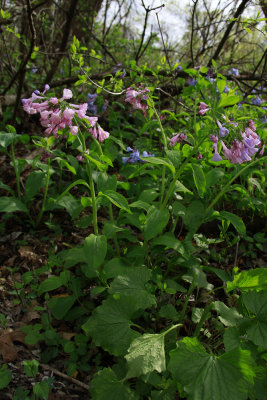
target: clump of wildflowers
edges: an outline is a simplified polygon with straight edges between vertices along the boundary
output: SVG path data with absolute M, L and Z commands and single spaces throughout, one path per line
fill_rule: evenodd
M 170 144 L 173 148 L 174 147 L 176 143 L 180 143 L 185 140 L 187 139 L 187 135 L 183 133 L 179 134 L 177 134 L 170 139 Z
M 235 68 L 232 68 L 232 69 L 228 71 L 228 73 L 234 76 L 239 76 L 239 70 Z
M 125 102 L 127 102 L 131 104 L 134 109 L 138 109 L 143 111 L 144 115 L 145 117 L 147 112 L 148 106 L 146 101 L 147 99 L 147 93 L 151 92 L 150 91 L 149 88 L 145 87 L 144 89 L 144 84 L 141 84 L 135 91 L 135 89 L 131 87 L 127 88 Z
M 71 135 L 77 135 L 79 130 L 77 125 L 76 116 L 80 119 L 86 119 L 90 125 L 89 132 L 97 139 L 102 142 L 109 136 L 109 133 L 105 131 L 97 124 L 98 118 L 96 117 L 89 117 L 86 115 L 88 104 L 84 103 L 79 105 L 69 103 L 65 103 L 65 100 L 70 100 L 73 96 L 72 91 L 68 89 L 63 89 L 63 96 L 59 99 L 55 97 L 50 98 L 45 96 L 44 95 L 49 88 L 49 85 L 45 85 L 45 88 L 42 94 L 37 90 L 33 92 L 31 97 L 27 99 L 22 99 L 23 108 L 29 115 L 40 113 L 40 124 L 45 128 L 45 134 L 49 136 L 53 134 L 57 139 L 58 135 L 58 131 L 68 127 L 69 127 Z
M 135 163 L 139 161 L 141 162 L 145 162 L 144 160 L 140 159 L 140 153 L 138 149 L 136 148 L 132 149 L 131 147 L 127 147 L 127 152 L 131 152 L 131 155 L 128 157 L 122 157 L 122 160 L 123 164 L 130 163 Z M 154 157 L 154 154 L 148 153 L 147 151 L 143 151 L 143 152 L 141 155 L 141 157 Z
M 241 164 L 245 162 L 250 161 L 252 156 L 258 151 L 261 144 L 260 138 L 256 132 L 256 127 L 254 121 L 250 119 L 249 126 L 244 129 L 244 132 L 240 131 L 241 140 L 236 138 L 234 139 L 230 148 L 225 144 L 223 140 L 220 141 L 225 158 L 229 160 L 232 163 L 237 164 Z M 213 147 L 214 153 L 212 161 L 221 161 L 222 159 L 218 151 L 218 143 L 219 137 L 215 135 L 210 135 L 210 139 L 213 143 Z M 229 134 L 229 131 L 226 132 L 224 127 L 217 121 L 219 128 L 220 126 L 219 136 L 223 138 Z

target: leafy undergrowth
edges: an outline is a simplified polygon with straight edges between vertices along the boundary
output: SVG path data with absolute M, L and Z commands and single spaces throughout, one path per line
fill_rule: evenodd
M 237 87 L 217 72 L 217 80 L 205 78 L 208 68 L 184 70 L 192 80 L 177 79 L 181 87 L 180 110 L 162 109 L 154 86 L 140 84 L 141 77 L 135 76 L 137 86 L 126 89 L 126 101 L 122 97 L 111 104 L 108 114 L 99 125 L 99 118 L 88 113 L 88 104 L 71 104 L 72 90 L 64 89 L 61 99 L 46 86 L 44 92 L 35 91 L 30 99 L 23 99 L 23 109 L 41 123 L 45 131 L 45 136 L 8 125 L 0 135 L 1 163 L 0 210 L 2 214 L 0 252 L 1 305 L 0 316 L 0 352 L 3 362 L 0 371 L 1 398 L 17 400 L 36 399 L 114 399 L 118 400 L 139 399 L 264 400 L 266 396 L 267 307 L 266 170 L 264 115 L 265 109 L 248 104 L 238 105 L 243 98 Z M 105 97 L 98 94 L 98 99 L 97 108 L 103 107 Z M 85 85 L 87 77 L 85 73 L 78 84 Z

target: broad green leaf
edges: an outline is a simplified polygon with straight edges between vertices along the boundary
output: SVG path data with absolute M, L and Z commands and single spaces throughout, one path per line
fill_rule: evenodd
M 172 232 L 168 232 L 163 235 L 158 237 L 152 242 L 152 246 L 158 245 L 162 245 L 173 249 L 179 253 L 183 255 L 185 253 L 184 248 L 182 242 L 177 239 Z
M 90 391 L 92 396 L 91 399 L 94 400 L 137 400 L 137 398 L 133 391 L 131 391 L 129 387 L 122 381 L 118 379 L 114 372 L 111 368 L 105 368 L 96 374 L 95 374 L 90 384 Z
M 224 89 L 226 84 L 226 80 L 221 79 L 217 79 L 216 83 L 220 93 L 222 93 Z
M 144 236 L 146 240 L 149 240 L 153 238 L 163 231 L 169 220 L 169 213 L 167 209 L 160 210 L 154 206 L 151 206 L 147 212 L 146 221 L 144 228 Z
M 33 387 L 33 392 L 36 396 L 38 398 L 43 400 L 47 400 L 49 395 L 50 390 L 50 386 L 46 379 L 38 383 L 35 383 Z
M 229 95 L 222 93 L 220 103 L 219 101 L 218 107 L 222 107 L 235 105 L 241 101 L 242 101 L 242 97 L 237 96 L 233 95 Z
M 59 160 L 62 165 L 63 166 L 64 166 L 74 175 L 76 175 L 77 174 L 76 169 L 65 160 L 59 157 L 56 157 L 55 160 Z
M 28 210 L 24 203 L 23 203 L 18 199 L 14 197 L 10 197 L 2 196 L 4 197 L 0 197 L 0 212 L 4 212 L 9 213 L 17 211 L 26 212 L 27 214 Z
M 128 212 L 129 213 L 131 213 L 128 203 L 125 197 L 119 193 L 116 192 L 112 190 L 106 190 L 103 192 L 100 191 L 98 194 L 99 196 L 103 196 L 107 198 L 111 202 L 118 207 Z
M 232 350 L 240 346 L 241 346 L 241 342 L 242 342 L 240 333 L 238 328 L 236 327 L 227 327 L 229 328 L 225 329 L 223 336 L 223 340 L 225 348 L 225 349 L 227 352 Z
M 166 366 L 165 362 L 164 339 L 164 334 L 145 334 L 140 337 L 136 338 L 131 344 L 128 350 L 128 353 L 125 357 L 127 361 L 128 367 L 127 379 L 144 375 L 155 370 L 160 373 L 166 370 Z
M 84 253 L 84 257 L 90 269 L 97 270 L 102 264 L 106 256 L 107 248 L 107 241 L 105 236 L 101 235 L 97 236 L 93 234 L 91 234 L 85 239 L 83 249 Z
M 219 301 L 215 301 L 214 304 L 214 308 L 217 312 L 219 314 L 219 318 L 222 323 L 226 326 L 232 327 L 237 326 L 237 325 L 243 318 L 244 317 L 240 314 L 238 312 L 235 308 L 228 308 L 223 302 Z
M 117 180 L 115 175 L 107 175 L 107 173 L 102 173 L 99 173 L 97 179 L 97 186 L 99 193 L 100 191 L 104 192 L 107 190 L 117 191 L 116 190 L 117 184 Z
M 87 335 L 91 336 L 97 346 L 100 346 L 111 354 L 118 356 L 124 355 L 129 347 L 131 342 L 140 335 L 136 330 L 132 330 L 130 326 L 134 325 L 131 318 L 135 311 L 137 311 L 138 307 L 136 307 L 135 300 L 127 296 L 121 296 L 118 300 L 110 297 L 102 302 L 102 305 L 96 308 L 92 315 L 82 327 Z
M 206 179 L 203 170 L 200 165 L 196 164 L 192 164 L 193 176 L 194 181 L 200 198 L 203 198 L 206 190 Z
M 8 368 L 7 364 L 3 364 L 0 368 L 0 390 L 6 387 L 10 382 L 12 378 L 12 374 L 10 370 Z
M 63 285 L 62 280 L 60 277 L 56 276 L 52 276 L 47 279 L 41 282 L 40 286 L 39 287 L 38 294 L 40 295 L 46 292 L 48 292 L 56 289 Z
M 253 380 L 255 375 L 253 368 L 253 361 L 249 351 L 237 348 L 218 357 L 205 351 L 204 347 L 200 344 L 196 338 L 191 338 L 187 337 L 178 343 L 178 348 L 170 352 L 170 361 L 168 367 L 177 382 L 182 384 L 186 393 L 188 394 L 187 400 L 246 400 L 249 387 L 253 384 Z
M 221 168 L 217 168 L 219 167 L 212 169 L 206 174 L 206 184 L 207 188 L 211 187 L 218 183 L 218 182 L 225 174 L 224 170 Z
M 73 296 L 59 297 L 55 296 L 48 301 L 48 306 L 52 313 L 55 318 L 59 320 L 63 318 L 68 312 L 71 308 L 75 302 L 75 297 Z
M 151 278 L 151 272 L 144 266 L 139 267 L 135 267 L 127 269 L 124 274 L 117 277 L 114 280 L 111 284 L 109 289 L 109 293 L 112 294 L 130 296 L 135 302 L 137 308 L 141 308 L 145 309 L 152 306 L 156 304 L 155 296 L 148 292 L 145 285 Z
M 205 210 L 204 206 L 202 202 L 198 200 L 194 200 L 186 209 L 186 213 L 185 214 L 182 218 L 183 218 L 185 224 L 189 231 L 191 230 L 193 231 L 200 225 L 203 220 L 205 214 Z
M 150 204 L 141 200 L 137 200 L 139 201 L 136 201 L 130 204 L 130 207 L 133 208 L 138 208 L 142 209 L 146 211 L 150 208 Z
M 263 291 L 259 293 L 255 291 L 251 291 L 242 295 L 243 301 L 248 310 L 252 312 L 254 315 L 251 319 L 251 324 L 247 330 L 247 336 L 251 341 L 257 345 L 262 347 L 263 349 L 267 349 L 267 291 Z
M 19 135 L 11 133 L 12 132 L 5 132 L 1 131 L 0 134 L 0 146 L 4 147 L 5 148 L 9 146 Z
M 66 210 L 70 215 L 73 219 L 77 218 L 81 211 L 82 211 L 83 207 L 80 203 L 81 202 L 77 199 L 68 194 L 60 199 L 57 203 L 59 205 L 65 208 Z
M 172 161 L 167 161 L 166 159 L 159 157 L 141 157 L 139 158 L 143 160 L 147 163 L 155 165 L 162 165 L 166 166 L 170 169 L 173 174 L 175 173 L 175 168 L 171 162 Z
M 235 289 L 239 289 L 243 292 L 247 292 L 249 290 L 257 290 L 255 291 L 267 290 L 267 269 L 265 268 L 258 268 L 254 269 L 248 270 L 235 275 L 233 281 L 229 282 L 227 282 L 227 292 L 231 291 Z
M 29 201 L 33 200 L 34 196 L 39 193 L 41 188 L 45 186 L 45 183 L 46 173 L 39 171 L 33 171 L 28 177 L 26 181 L 24 198 L 26 203 L 31 202 Z
M 223 211 L 222 212 L 221 210 L 220 215 L 222 218 L 227 220 L 230 221 L 240 235 L 245 235 L 246 233 L 246 227 L 244 223 L 241 218 L 234 214 L 229 212 Z
M 267 386 L 267 370 L 266 366 L 256 366 L 255 371 L 256 372 L 255 383 L 252 389 L 250 390 L 249 395 L 249 399 L 254 400 L 266 400 Z

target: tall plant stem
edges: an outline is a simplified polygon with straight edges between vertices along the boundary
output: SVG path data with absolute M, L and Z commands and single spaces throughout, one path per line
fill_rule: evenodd
M 37 218 L 36 223 L 36 227 L 38 226 L 42 218 L 44 211 L 45 211 L 46 201 L 48 190 L 50 178 L 50 165 L 51 161 L 49 157 L 47 166 L 48 165 L 46 178 L 45 187 L 44 195 L 41 209 Z
M 116 234 L 116 231 L 114 234 L 114 238 L 113 238 L 116 251 L 118 256 L 120 256 L 120 253 L 118 241 Z M 111 223 L 114 224 L 114 219 L 113 214 L 112 205 L 113 204 L 109 203 L 109 215 Z
M 164 130 L 159 116 L 154 104 L 153 100 L 149 97 L 150 102 L 150 106 L 151 106 L 156 116 L 157 120 L 159 124 L 160 129 L 163 143 L 164 148 L 164 152 L 166 155 L 167 147 L 167 140 L 166 135 Z M 162 169 L 161 187 L 161 191 L 160 200 L 161 204 L 162 204 L 165 190 L 165 186 L 166 182 L 165 183 L 166 168 L 164 165 Z
M 16 179 L 17 194 L 19 199 L 21 199 L 20 183 L 20 179 L 19 172 L 15 156 L 14 145 L 13 140 L 11 143 L 11 157 L 15 173 Z
M 182 325 L 183 324 L 185 316 L 186 311 L 190 297 L 196 286 L 195 283 L 195 277 L 194 277 L 192 282 L 188 290 L 186 298 L 180 315 L 179 317 L 179 321 Z M 180 327 L 179 329 L 178 327 L 177 336 L 179 333 Z
M 89 179 L 89 183 L 92 201 L 93 222 L 94 232 L 95 235 L 98 235 L 98 230 L 97 215 L 97 211 L 96 200 L 94 184 L 92 174 L 91 166 L 90 161 L 86 158 L 85 157 L 86 167 L 86 171 Z

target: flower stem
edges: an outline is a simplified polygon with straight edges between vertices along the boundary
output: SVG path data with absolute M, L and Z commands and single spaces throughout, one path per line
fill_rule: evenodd
M 46 178 L 45 187 L 44 195 L 41 209 L 37 218 L 36 223 L 36 227 L 38 226 L 42 218 L 44 211 L 45 211 L 46 201 L 48 190 L 50 178 L 50 165 L 51 161 L 49 157 L 47 166 L 48 165 Z
M 17 194 L 19 199 L 21 199 L 20 182 L 19 169 L 18 171 L 17 161 L 15 157 L 14 144 L 12 140 L 11 145 L 11 156 L 13 167 L 15 172 L 16 180 Z

